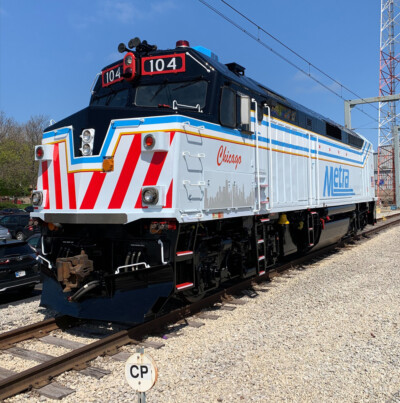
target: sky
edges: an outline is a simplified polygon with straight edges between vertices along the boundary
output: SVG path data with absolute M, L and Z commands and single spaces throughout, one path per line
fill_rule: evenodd
M 220 0 L 203 0 L 238 24 L 242 29 L 237 28 L 197 0 L 0 0 L 0 111 L 22 124 L 34 115 L 45 115 L 57 122 L 88 105 L 91 85 L 96 75 L 105 66 L 121 58 L 117 50 L 118 44 L 137 36 L 162 49 L 173 49 L 177 40 L 188 40 L 191 46 L 201 45 L 213 51 L 223 63 L 236 62 L 246 68 L 246 74 L 275 91 L 339 123 L 344 124 L 344 101 L 266 48 L 271 48 L 305 71 L 309 72 L 331 90 L 339 93 L 346 99 L 379 96 L 379 60 L 380 0 L 225 0 L 232 6 L 314 65 L 356 94 L 350 94 L 337 83 L 327 80 L 322 73 L 296 57 L 236 13 Z M 378 138 L 377 123 L 378 111 L 370 105 L 352 110 L 352 122 L 354 128 L 377 146 Z M 247 32 L 260 41 L 253 39 L 242 30 Z M 365 116 L 360 109 L 372 116 Z

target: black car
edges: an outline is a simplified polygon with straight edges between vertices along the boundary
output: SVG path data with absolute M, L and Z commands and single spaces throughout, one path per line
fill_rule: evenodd
M 27 206 L 24 210 L 26 212 L 30 213 L 34 211 L 34 209 L 33 205 L 31 205 Z
M 1 210 L 0 211 L 0 215 L 6 215 L 17 214 L 23 212 L 24 212 L 24 210 L 17 208 L 5 208 Z
M 40 281 L 39 265 L 36 259 L 36 255 L 31 248 L 26 242 L 13 240 L 0 240 L 0 293 L 15 290 L 20 290 L 31 291 Z
M 30 219 L 30 214 L 14 214 L 1 217 L 0 218 L 0 224 L 4 227 L 8 228 L 12 236 L 13 237 L 19 240 L 25 240 L 24 229 L 29 223 Z
M 37 254 L 42 254 L 42 247 L 41 242 L 42 238 L 41 237 L 41 233 L 36 233 L 26 239 L 26 241 L 36 253 Z

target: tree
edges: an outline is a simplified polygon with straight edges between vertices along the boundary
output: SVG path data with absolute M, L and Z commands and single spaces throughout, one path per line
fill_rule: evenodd
M 38 174 L 38 168 L 39 164 L 35 161 L 34 156 L 34 146 L 41 144 L 42 138 L 42 134 L 44 130 L 49 124 L 49 120 L 47 116 L 41 115 L 35 115 L 37 116 L 32 116 L 24 126 L 24 130 L 25 138 L 30 150 L 31 155 L 29 159 L 29 185 L 31 189 L 35 188 Z
M 48 121 L 45 116 L 41 115 L 31 117 L 27 123 L 21 125 L 17 123 L 12 119 L 7 117 L 4 112 L 0 111 L 0 195 L 11 196 L 22 196 L 29 195 L 32 188 L 35 187 L 38 169 L 38 164 L 35 160 L 34 155 L 34 146 L 40 144 L 43 131 L 46 126 Z

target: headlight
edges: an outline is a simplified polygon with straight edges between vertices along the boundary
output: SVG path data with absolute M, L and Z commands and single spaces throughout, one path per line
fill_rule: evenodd
M 42 203 L 42 193 L 40 192 L 34 192 L 32 195 L 32 205 L 37 206 L 41 205 Z
M 88 144 L 83 144 L 82 149 L 81 147 L 81 151 L 84 156 L 88 156 L 91 155 L 92 151 L 91 146 Z
M 144 204 L 156 204 L 158 201 L 159 196 L 158 191 L 157 189 L 153 188 L 147 188 L 142 190 L 142 200 Z
M 131 65 L 132 63 L 132 56 L 128 55 L 125 59 L 125 61 L 124 59 L 126 65 Z
M 82 133 L 82 141 L 86 143 L 89 143 L 91 141 L 92 137 L 92 133 L 88 130 L 84 130 Z

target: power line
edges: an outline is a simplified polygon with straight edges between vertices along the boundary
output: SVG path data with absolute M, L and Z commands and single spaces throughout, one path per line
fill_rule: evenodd
M 242 26 L 214 7 L 212 6 L 204 0 L 198 0 L 204 5 L 234 26 L 277 56 L 313 80 L 324 88 L 343 100 L 346 100 L 341 94 L 331 88 L 327 85 L 323 83 L 309 72 L 307 72 L 302 68 L 281 54 L 263 41 L 258 37 L 251 33 Z M 293 50 L 271 34 L 236 9 L 224 0 L 220 0 L 226 5 L 257 28 L 258 30 L 263 32 L 283 46 L 292 53 L 308 64 L 308 66 L 313 68 L 350 93 L 361 99 L 365 99 L 346 87 L 326 73 Z M 378 120 L 361 109 L 360 112 L 377 122 Z M 373 107 L 377 110 L 379 109 L 372 104 L 367 104 Z

